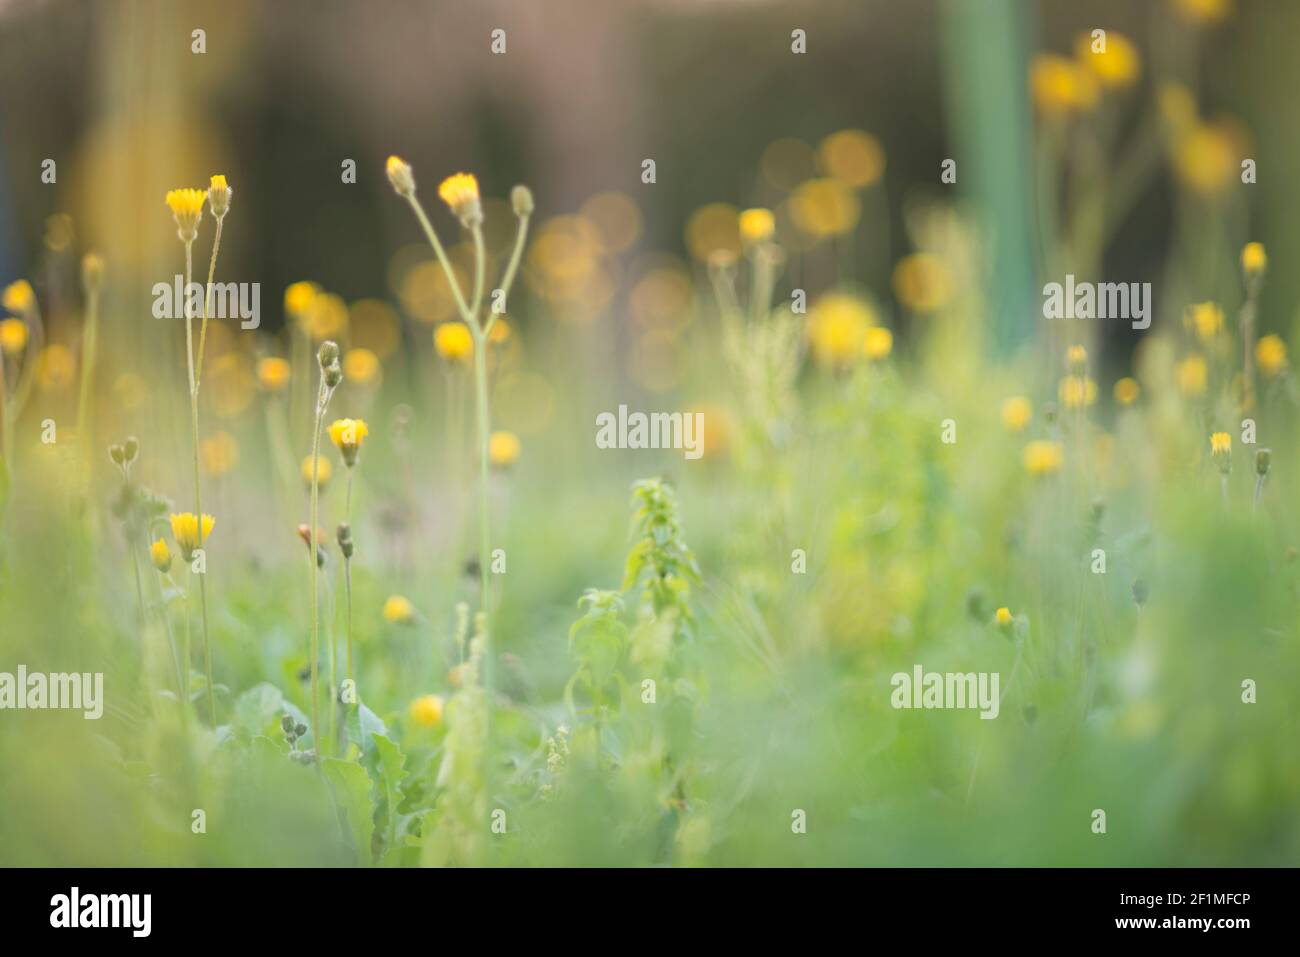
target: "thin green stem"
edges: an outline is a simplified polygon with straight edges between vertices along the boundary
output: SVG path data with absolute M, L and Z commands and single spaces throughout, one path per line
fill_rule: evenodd
M 337 634 L 335 626 L 336 607 L 329 589 L 329 579 L 326 579 L 329 611 L 327 618 L 329 629 L 328 639 L 330 676 L 328 688 L 330 700 L 328 710 L 328 724 L 329 728 L 328 739 L 331 754 L 336 753 L 337 735 L 336 725 L 338 692 L 337 673 Z
M 201 380 L 206 340 L 206 331 L 211 311 L 211 296 L 217 258 L 221 242 L 224 216 L 217 218 L 207 280 L 205 288 L 204 309 L 202 319 L 195 376 L 195 387 L 196 391 Z
M 502 298 L 503 304 L 508 302 L 509 295 L 515 280 L 520 263 L 528 232 L 529 216 L 519 216 L 519 220 L 514 247 L 502 280 Z M 493 314 L 489 319 L 484 330 L 485 335 L 490 332 L 497 316 Z
M 97 358 L 97 346 L 99 315 L 99 294 L 97 289 L 91 289 L 88 294 L 86 327 L 84 336 L 81 377 L 78 402 L 77 425 L 77 434 L 88 464 L 91 460 L 91 449 L 94 438 L 88 434 L 88 406 L 90 393 L 93 387 L 94 375 Z
M 193 343 L 193 317 L 189 305 L 189 298 L 186 294 L 185 305 L 187 352 L 187 362 L 190 391 L 191 421 L 193 442 L 193 475 L 195 510 L 198 532 L 198 548 L 204 548 L 203 514 L 201 502 L 199 423 L 198 410 L 198 383 Z M 210 649 L 206 595 L 206 557 L 203 571 L 200 575 L 200 599 L 206 685 L 210 722 L 216 728 L 216 717 Z M 185 243 L 186 264 L 185 287 L 188 291 L 192 278 L 192 240 Z
M 129 548 L 132 558 L 134 576 L 142 628 L 147 624 L 146 606 L 144 601 L 142 581 L 140 571 L 139 558 L 137 552 L 136 542 L 129 540 Z M 128 530 L 128 539 L 133 539 L 134 535 Z
M 1239 325 L 1241 329 L 1243 357 L 1243 376 L 1242 411 L 1248 414 L 1253 413 L 1256 399 L 1255 351 L 1256 347 L 1255 324 L 1257 311 L 1256 307 L 1255 292 L 1253 288 L 1248 291 L 1246 302 L 1241 309 Z
M 187 563 L 186 567 L 185 598 L 185 631 L 182 651 L 183 665 L 183 685 L 184 699 L 183 706 L 188 712 L 191 696 L 192 627 L 192 567 Z
M 461 314 L 467 323 L 471 323 L 472 315 L 466 303 L 446 253 L 417 197 L 413 192 L 405 195 L 417 218 L 446 275 Z
M 319 460 L 322 424 L 329 395 L 322 369 L 322 378 L 318 394 L 313 432 L 311 498 L 308 548 L 311 577 L 311 601 L 312 623 L 310 662 L 311 704 L 315 762 L 319 765 L 323 741 L 319 719 L 318 673 L 319 625 L 319 567 L 317 557 L 318 548 Z
M 176 672 L 178 697 L 184 690 L 184 678 L 182 673 L 180 660 L 177 650 L 166 597 L 165 581 L 168 579 L 165 573 L 157 571 L 157 581 L 159 601 L 159 612 L 164 624 L 171 655 Z M 182 716 L 189 714 L 187 709 L 182 709 Z
M 346 675 L 349 680 L 355 681 L 353 669 L 353 639 L 352 616 L 351 559 L 349 555 L 344 555 L 344 562 L 346 647 Z M 345 522 L 350 522 L 350 507 L 353 483 L 353 471 L 349 467 L 347 476 L 345 510 Z
M 480 540 L 479 568 L 480 572 L 481 606 L 484 616 L 484 685 L 489 701 L 493 701 L 494 675 L 489 588 L 490 543 L 490 513 L 488 492 L 489 468 L 489 446 L 490 432 L 486 353 L 487 335 L 475 332 L 475 352 L 476 418 L 479 453 L 479 484 Z M 489 728 L 491 711 L 489 704 Z
M 345 600 L 346 607 L 345 611 L 347 635 L 346 664 L 348 679 L 355 683 L 355 674 L 353 668 L 353 636 L 352 613 L 352 595 L 351 560 L 345 556 L 344 563 Z
M 475 250 L 475 276 L 474 291 L 471 309 L 471 314 L 477 319 L 482 303 L 485 282 L 486 256 L 481 224 L 475 224 L 472 228 L 472 233 Z

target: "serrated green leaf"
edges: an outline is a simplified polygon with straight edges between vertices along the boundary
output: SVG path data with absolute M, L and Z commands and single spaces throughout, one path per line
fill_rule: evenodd
M 345 724 L 349 742 L 356 744 L 367 756 L 373 756 L 374 747 L 373 736 L 378 735 L 387 736 L 388 732 L 385 723 L 361 701 L 348 706 Z
M 371 780 L 365 769 L 357 763 L 334 758 L 326 758 L 321 762 L 323 772 L 328 783 L 345 832 L 349 837 L 358 864 L 365 866 L 371 864 L 371 843 L 374 825 L 374 805 L 371 795 Z
M 397 843 L 398 806 L 401 799 L 401 785 L 407 774 L 404 768 L 405 757 L 400 747 L 383 734 L 374 734 L 372 738 L 374 746 L 374 758 L 367 764 L 378 793 L 381 822 L 384 830 L 384 845 L 385 853 L 392 850 Z

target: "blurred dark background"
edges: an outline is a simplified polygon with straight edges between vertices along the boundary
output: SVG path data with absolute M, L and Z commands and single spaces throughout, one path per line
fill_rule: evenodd
M 262 282 L 267 325 L 278 323 L 278 290 L 301 277 L 322 280 L 346 299 L 391 295 L 386 272 L 394 245 L 416 239 L 405 211 L 391 200 L 381 166 L 390 151 L 410 159 L 427 193 L 446 174 L 463 168 L 477 172 L 486 194 L 501 196 L 518 180 L 533 186 L 542 216 L 575 210 L 592 193 L 611 189 L 632 196 L 644 218 L 639 247 L 683 252 L 683 228 L 693 209 L 716 199 L 742 207 L 774 200 L 758 173 L 764 147 L 783 136 L 814 143 L 837 128 L 862 128 L 877 137 L 889 157 L 884 183 L 893 249 L 865 264 L 861 278 L 875 289 L 887 286 L 890 261 L 908 251 L 902 213 L 910 196 L 938 192 L 938 164 L 952 155 L 981 168 L 961 179 L 956 195 L 984 204 L 996 222 L 999 189 L 1023 186 L 1028 101 L 1021 84 L 1034 51 L 1070 52 L 1076 35 L 1099 24 L 1132 36 L 1144 56 L 1143 88 L 1151 83 L 1163 36 L 1180 27 L 1176 0 L 1043 0 L 836 0 L 814 4 L 751 0 L 577 0 L 452 2 L 303 0 L 212 2 L 11 0 L 0 4 L 0 279 L 34 274 L 49 216 L 72 213 L 78 247 L 107 250 L 118 276 L 175 252 L 162 192 L 222 170 L 234 186 L 240 215 L 233 221 L 223 271 Z M 1300 121 L 1288 101 L 1300 75 L 1290 43 L 1300 25 L 1300 5 L 1283 0 L 1238 0 L 1227 18 L 1197 31 L 1196 62 L 1176 64 L 1207 115 L 1228 109 L 1247 124 L 1257 147 L 1260 176 L 1250 207 L 1251 231 L 1282 265 L 1293 256 Z M 1145 194 L 1106 255 L 1134 280 L 1164 256 L 1170 213 L 1166 187 Z M 1295 281 L 1278 268 L 1266 296 L 1273 312 L 1296 300 Z M 658 165 L 657 185 L 640 184 L 640 162 L 650 156 Z M 790 53 L 790 30 L 807 30 L 808 54 Z M 57 160 L 57 184 L 39 181 L 44 158 Z M 491 54 L 491 31 L 506 30 L 507 53 Z M 356 185 L 340 182 L 345 158 L 357 161 Z M 190 52 L 194 29 L 206 30 L 206 54 Z M 1008 308 L 1037 308 L 1023 288 Z M 1017 226 L 1005 222 L 1007 252 L 1015 251 Z

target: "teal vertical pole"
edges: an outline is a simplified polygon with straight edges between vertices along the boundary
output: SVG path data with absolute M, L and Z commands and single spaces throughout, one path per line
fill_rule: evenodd
M 1027 43 L 1032 7 L 1026 0 L 942 0 L 943 71 L 953 156 L 957 163 L 957 186 L 963 198 L 972 203 L 994 240 L 989 306 L 993 345 L 999 354 L 1009 353 L 1033 338 L 1040 310 L 1033 219 L 1033 169 L 1031 149 Z

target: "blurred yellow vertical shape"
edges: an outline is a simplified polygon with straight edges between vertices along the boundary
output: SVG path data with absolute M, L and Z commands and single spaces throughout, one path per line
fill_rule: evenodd
M 239 53 L 243 4 L 232 4 L 222 15 L 224 41 L 201 54 L 191 52 L 191 31 L 203 25 L 209 6 L 185 2 L 141 6 L 114 0 L 94 6 L 97 47 L 89 56 L 98 69 L 86 93 L 90 102 L 88 126 L 78 144 L 70 178 L 71 204 L 84 244 L 99 251 L 111 265 L 111 280 L 106 290 L 100 343 L 107 359 L 125 361 L 124 372 L 144 375 L 158 394 L 182 394 L 186 386 L 182 323 L 152 317 L 154 283 L 172 282 L 183 269 L 183 253 L 162 196 L 179 185 L 205 189 L 211 172 L 228 169 L 227 154 L 215 134 L 203 88 L 224 79 Z M 201 224 L 195 258 L 205 263 L 212 238 L 211 220 Z M 181 440 L 180 430 L 151 429 L 172 443 Z M 156 449 L 158 456 L 183 457 L 184 448 Z M 114 383 L 108 379 L 98 391 L 102 402 Z M 163 415 L 167 404 L 157 403 L 151 415 Z

